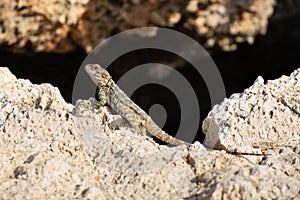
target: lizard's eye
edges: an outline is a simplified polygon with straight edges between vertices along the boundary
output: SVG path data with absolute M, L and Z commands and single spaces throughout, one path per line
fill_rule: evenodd
M 108 72 L 106 71 L 104 71 L 101 75 L 102 78 L 109 79 L 110 76 Z

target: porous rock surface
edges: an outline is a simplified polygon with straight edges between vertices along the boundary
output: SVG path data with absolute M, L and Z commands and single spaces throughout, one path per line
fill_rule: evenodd
M 57 89 L 48 84 L 36 85 L 31 83 L 27 80 L 18 79 L 5 68 L 0 68 L 0 180 L 0 199 L 150 199 L 230 199 L 234 198 L 253 199 L 282 199 L 299 198 L 300 170 L 299 145 L 294 148 L 287 148 L 283 143 L 280 150 L 268 155 L 254 155 L 232 154 L 222 150 L 208 150 L 198 142 L 189 147 L 184 145 L 170 148 L 170 147 L 156 144 L 151 138 L 133 132 L 129 125 L 118 115 L 113 114 L 108 107 L 97 108 L 93 106 L 95 99 L 79 100 L 75 107 L 65 102 Z
M 255 36 L 259 34 L 264 35 L 266 32 L 269 18 L 273 13 L 273 8 L 276 2 L 275 0 L 242 0 L 238 1 L 230 0 L 190 0 L 188 5 L 186 8 L 189 13 L 194 13 L 193 17 L 190 17 L 184 25 L 193 27 L 198 34 L 207 38 L 205 46 L 212 47 L 216 44 L 226 51 L 231 51 L 236 49 L 238 43 L 246 42 L 250 44 L 254 43 Z
M 223 149 L 232 152 L 257 153 L 267 153 L 269 149 L 273 150 L 279 148 L 285 147 L 296 148 L 300 142 L 300 71 L 299 69 L 292 73 L 290 77 L 284 76 L 275 80 L 269 81 L 265 84 L 262 77 L 258 77 L 252 86 L 242 93 L 232 95 L 229 99 L 225 99 L 220 105 L 216 105 L 208 115 L 203 124 L 203 130 L 206 134 L 204 145 L 210 148 Z
M 90 0 L 65 0 L 67 1 L 53 0 L 40 1 L 30 0 L 5 0 L 0 2 L 0 46 L 15 51 L 34 51 L 39 52 L 43 51 L 50 52 L 57 52 L 59 53 L 68 52 L 74 49 L 74 44 L 69 37 L 70 32 L 73 26 L 77 24 L 80 17 L 86 10 L 84 6 Z
M 275 4 L 275 0 L 241 0 L 237 1 L 233 0 L 193 0 L 185 1 L 177 0 L 171 1 L 159 0 L 155 1 L 131 0 L 110 1 L 106 0 L 69 0 L 65 1 L 53 0 L 42 1 L 28 0 L 5 0 L 0 2 L 0 47 L 15 51 L 58 52 L 60 53 L 72 51 L 76 46 L 81 46 L 87 51 L 91 50 L 102 41 L 115 33 L 134 28 L 150 26 L 167 27 L 177 27 L 188 30 L 196 36 L 201 36 L 202 40 L 202 44 L 206 44 L 207 47 L 219 46 L 226 51 L 231 51 L 237 49 L 237 43 L 246 42 L 252 44 L 256 35 L 266 33 L 269 17 L 272 15 Z M 155 33 L 148 33 L 149 37 L 155 35 Z

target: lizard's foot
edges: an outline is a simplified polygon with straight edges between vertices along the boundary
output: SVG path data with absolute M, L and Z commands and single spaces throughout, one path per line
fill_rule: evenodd
M 98 110 L 104 105 L 100 105 L 102 104 L 94 98 L 89 98 L 90 104 L 91 102 L 90 108 L 94 110 Z
M 74 107 L 73 114 L 77 116 L 88 116 L 90 112 L 97 113 L 101 107 L 98 102 L 98 101 L 93 98 L 88 99 L 90 100 L 79 100 L 76 102 L 76 106 Z
M 93 111 L 93 103 L 92 105 L 91 101 L 85 100 L 79 100 L 76 102 L 76 106 L 74 107 L 73 114 L 76 116 L 84 116 L 89 114 L 89 112 Z

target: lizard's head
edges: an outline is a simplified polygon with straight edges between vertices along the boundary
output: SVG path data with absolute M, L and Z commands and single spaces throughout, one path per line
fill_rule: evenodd
M 101 65 L 95 64 L 86 64 L 85 67 L 86 72 L 87 72 L 94 83 L 99 87 L 103 87 L 109 84 L 111 77 L 109 73 L 104 69 L 99 66 Z

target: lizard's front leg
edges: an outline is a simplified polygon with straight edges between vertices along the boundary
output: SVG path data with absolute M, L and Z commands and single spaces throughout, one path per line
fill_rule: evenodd
M 98 104 L 100 106 L 105 106 L 103 105 L 107 104 L 108 98 L 108 88 L 100 88 L 98 94 L 99 101 Z

